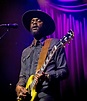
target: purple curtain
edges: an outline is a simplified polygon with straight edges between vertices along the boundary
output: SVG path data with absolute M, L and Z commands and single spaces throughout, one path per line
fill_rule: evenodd
M 69 75 L 68 79 L 65 80 L 61 82 L 61 94 L 63 99 L 65 99 L 65 97 L 68 101 L 70 96 L 71 96 L 71 99 L 82 98 L 86 98 L 86 95 L 85 90 L 87 92 L 87 74 L 87 30 L 87 15 L 86 17 L 87 9 L 87 4 L 80 5 L 76 6 L 63 6 L 59 5 L 55 6 L 52 4 L 48 3 L 47 6 L 43 7 L 41 5 L 41 9 L 50 15 L 54 20 L 56 25 L 56 29 L 54 33 L 47 37 L 61 38 L 65 35 L 66 35 L 69 30 L 72 29 L 74 33 L 74 37 L 73 40 L 70 40 L 70 44 L 67 43 L 65 46 L 66 55 L 67 57 L 67 61 L 69 69 Z

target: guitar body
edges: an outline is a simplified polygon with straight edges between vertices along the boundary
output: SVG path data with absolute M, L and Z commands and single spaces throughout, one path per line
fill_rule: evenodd
M 35 85 L 31 90 L 30 94 L 32 98 L 31 99 L 30 101 L 34 101 L 35 98 L 37 94 L 35 87 L 36 89 Z M 26 89 L 30 88 L 30 86 L 32 83 L 34 79 L 34 75 L 31 75 L 28 80 L 26 84 Z

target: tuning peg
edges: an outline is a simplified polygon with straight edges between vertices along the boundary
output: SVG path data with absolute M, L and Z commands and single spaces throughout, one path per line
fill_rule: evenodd
M 69 42 L 68 42 L 69 44 L 71 43 Z

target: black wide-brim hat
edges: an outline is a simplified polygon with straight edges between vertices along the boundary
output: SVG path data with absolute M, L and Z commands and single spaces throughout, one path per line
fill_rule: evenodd
M 23 14 L 22 19 L 23 24 L 26 29 L 30 32 L 30 23 L 32 18 L 38 18 L 42 20 L 44 24 L 45 28 L 44 26 L 45 30 L 44 28 L 46 36 L 52 34 L 55 30 L 55 24 L 53 19 L 46 13 L 40 10 L 30 10 L 28 11 L 27 11 Z

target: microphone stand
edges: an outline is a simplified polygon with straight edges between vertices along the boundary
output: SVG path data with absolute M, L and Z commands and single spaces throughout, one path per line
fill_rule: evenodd
M 7 28 L 6 32 L 1 36 L 0 35 L 0 40 L 9 32 L 10 28 Z

